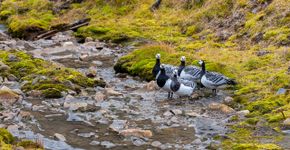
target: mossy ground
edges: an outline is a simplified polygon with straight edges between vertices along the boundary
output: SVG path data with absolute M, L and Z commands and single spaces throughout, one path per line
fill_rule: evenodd
M 105 83 L 102 81 L 91 79 L 86 77 L 82 74 L 73 69 L 63 67 L 53 63 L 45 61 L 41 59 L 34 58 L 24 52 L 15 50 L 13 51 L 0 51 L 0 57 L 2 62 L 10 67 L 10 69 L 6 71 L 3 75 L 12 74 L 17 77 L 21 81 L 27 81 L 22 87 L 23 92 L 28 92 L 33 90 L 37 90 L 42 91 L 44 97 L 49 98 L 58 98 L 62 96 L 61 92 L 66 92 L 70 90 L 78 91 L 80 87 L 85 87 L 104 86 Z M 9 61 L 9 56 L 13 55 L 17 57 L 17 61 Z
M 25 11 L 13 8 L 11 4 L 1 8 L 0 17 L 6 18 L 9 28 L 16 33 L 21 30 L 14 28 L 12 22 L 23 19 L 26 27 L 37 23 L 25 20 L 33 19 L 38 22 L 37 27 L 48 29 L 57 23 L 70 22 L 71 18 L 90 17 L 91 21 L 89 26 L 81 28 L 77 31 L 76 36 L 92 37 L 103 40 L 109 40 L 120 43 L 136 39 L 145 39 L 156 42 L 150 45 L 141 46 L 135 51 L 120 59 L 115 67 L 116 70 L 140 76 L 147 80 L 152 80 L 151 69 L 155 61 L 154 56 L 157 52 L 162 54 L 162 62 L 177 65 L 180 55 L 186 55 L 188 64 L 196 64 L 196 60 L 203 59 L 208 63 L 208 69 L 219 72 L 236 79 L 239 83 L 234 97 L 236 102 L 243 105 L 243 109 L 248 109 L 252 112 L 247 116 L 248 120 L 241 124 L 254 125 L 259 119 L 266 119 L 274 129 L 279 127 L 284 118 L 277 110 L 283 108 L 287 117 L 289 117 L 289 106 L 290 96 L 289 92 L 290 76 L 287 72 L 290 62 L 289 36 L 290 4 L 288 0 L 217 0 L 181 1 L 177 0 L 163 1 L 160 8 L 152 13 L 149 9 L 154 0 L 134 1 L 123 0 L 119 1 L 86 0 L 82 3 L 70 5 L 70 9 L 63 10 L 58 14 L 51 15 L 51 7 L 42 8 L 45 17 L 37 18 L 32 15 L 37 8 L 29 7 Z M 257 140 L 244 140 L 239 138 L 244 132 L 237 129 L 231 136 L 233 140 L 225 140 L 226 146 L 237 149 L 264 149 L 268 147 L 277 148 L 273 145 L 257 145 Z M 278 88 L 287 88 L 286 94 L 276 95 Z M 6 0 L 2 3 L 28 3 L 22 0 L 18 1 Z M 259 138 L 251 134 L 247 134 L 247 139 Z M 265 51 L 268 53 L 260 55 L 260 51 Z M 48 3 L 51 5 L 56 6 L 58 4 Z M 29 0 L 36 3 L 37 0 Z M 49 0 L 43 0 L 46 4 Z M 247 129 L 247 133 L 253 129 Z
M 4 128 L 0 128 L 0 149 L 3 150 L 10 150 L 15 149 L 15 148 L 20 146 L 28 150 L 41 150 L 43 149 L 43 145 L 39 143 L 28 140 L 19 141 L 14 138 L 11 133 L 10 133 L 5 129 Z

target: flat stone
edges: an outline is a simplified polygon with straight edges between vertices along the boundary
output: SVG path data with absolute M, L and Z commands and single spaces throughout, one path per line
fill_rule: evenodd
M 246 115 L 250 113 L 250 111 L 248 110 L 240 110 L 242 111 L 238 111 L 237 114 L 245 116 L 243 115 Z
M 225 104 L 229 104 L 233 102 L 234 100 L 232 97 L 228 96 L 224 99 L 223 103 L 224 101 Z
M 155 147 L 159 147 L 163 144 L 162 143 L 158 141 L 155 141 L 151 143 L 151 146 Z
M 281 88 L 277 91 L 276 95 L 281 95 L 286 94 L 287 90 L 283 88 Z
M 283 121 L 283 125 L 287 128 L 290 128 L 290 118 L 287 118 L 287 119 Z
M 162 114 L 166 117 L 168 117 L 175 115 L 169 111 L 166 111 L 166 112 Z
M 234 111 L 235 110 L 230 107 L 224 104 L 216 103 L 212 103 L 210 104 L 209 105 L 209 109 L 216 111 L 220 111 L 227 114 L 229 113 L 233 113 Z
M 197 113 L 195 112 L 188 112 L 184 114 L 187 116 L 192 117 L 196 117 L 201 116 Z
M 19 99 L 20 98 L 19 95 L 14 92 L 14 91 L 9 88 L 5 86 L 3 86 L 0 90 L 0 103 L 5 106 L 11 105 L 17 102 Z
M 105 95 L 108 96 L 122 96 L 123 94 L 114 90 L 111 88 L 105 88 Z
M 134 129 L 125 129 L 127 130 L 123 130 L 119 132 L 120 134 L 126 137 L 129 136 L 133 136 L 143 138 L 148 138 L 152 137 L 153 134 L 152 133 L 150 130 Z
M 116 146 L 114 143 L 107 141 L 102 141 L 101 144 L 103 146 L 106 148 L 108 148 L 108 149 L 112 148 Z
M 126 127 L 127 121 L 128 120 L 113 120 L 113 123 L 108 127 L 114 131 L 119 132 L 119 131 L 124 129 Z
M 174 110 L 170 110 L 176 115 L 181 115 L 182 113 L 182 111 L 178 109 L 172 109 Z
M 55 132 L 54 136 L 57 140 L 65 142 L 66 140 L 66 139 L 62 134 L 56 133 Z
M 93 141 L 89 143 L 91 144 L 90 145 L 96 146 L 94 145 L 100 145 L 101 142 L 97 141 Z
M 145 84 L 144 88 L 148 91 L 153 91 L 159 89 L 159 88 L 155 81 L 150 81 L 149 83 Z
M 105 100 L 106 96 L 101 92 L 97 92 L 95 95 L 94 99 L 98 102 L 100 102 L 104 100 Z

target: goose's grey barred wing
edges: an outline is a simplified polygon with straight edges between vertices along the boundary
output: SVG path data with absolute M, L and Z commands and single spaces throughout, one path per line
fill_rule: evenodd
M 190 87 L 195 87 L 196 85 L 196 83 L 194 81 L 185 79 L 183 78 L 179 78 L 178 81 L 183 84 Z
M 197 79 L 201 78 L 201 75 L 202 71 L 199 67 L 193 66 L 188 66 L 184 68 L 180 75 L 181 78 L 192 80 L 190 79 Z
M 170 76 L 172 75 L 174 70 L 178 68 L 175 66 L 170 65 L 166 64 L 165 66 L 164 64 L 166 74 Z
M 230 84 L 230 83 L 232 80 L 225 76 L 221 74 L 214 72 L 209 72 L 205 74 L 206 80 L 207 78 L 208 83 L 214 86 L 220 86 L 226 84 Z

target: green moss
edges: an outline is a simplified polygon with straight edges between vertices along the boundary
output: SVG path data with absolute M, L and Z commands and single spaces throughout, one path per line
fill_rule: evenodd
M 74 69 L 70 69 L 58 66 L 50 62 L 47 62 L 41 59 L 32 58 L 31 56 L 23 52 L 19 51 L 9 51 L 11 52 L 4 51 L 0 51 L 0 57 L 6 65 L 7 64 L 11 69 L 7 73 L 13 74 L 21 80 L 25 80 L 28 82 L 20 88 L 25 92 L 28 92 L 32 90 L 38 90 L 42 92 L 44 97 L 51 98 L 56 98 L 61 97 L 61 92 L 65 92 L 70 89 L 71 90 L 80 90 L 75 87 L 91 87 L 100 86 L 104 87 L 106 84 L 104 81 L 91 79 L 86 77 L 82 74 Z M 17 57 L 18 61 L 9 62 L 8 57 L 9 55 L 14 55 Z M 71 81 L 74 86 L 66 81 Z
M 9 144 L 13 143 L 15 139 L 14 138 L 11 133 L 9 133 L 6 129 L 2 128 L 0 128 L 0 141 L 2 141 L 7 144 Z
M 248 144 L 244 143 L 246 144 L 236 144 L 233 146 L 233 150 L 282 150 L 282 148 L 274 144 L 258 144 L 252 143 Z
M 45 98 L 61 98 L 62 96 L 61 91 L 57 89 L 53 88 L 49 88 L 44 90 L 43 89 L 42 93 Z
M 32 149 L 39 150 L 43 149 L 43 145 L 40 144 L 29 140 L 24 140 L 20 142 L 16 145 L 19 146 L 21 146 L 25 148 L 26 149 Z

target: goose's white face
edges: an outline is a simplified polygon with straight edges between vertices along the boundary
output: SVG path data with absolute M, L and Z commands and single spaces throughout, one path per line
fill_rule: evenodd
M 178 74 L 178 70 L 176 68 L 173 72 L 174 75 L 177 75 Z
M 184 56 L 182 56 L 181 59 L 181 61 L 185 62 L 186 61 L 186 57 Z
M 162 69 L 164 69 L 164 64 L 161 64 L 160 67 Z
M 160 59 L 161 55 L 160 54 L 156 54 L 156 59 Z
M 199 63 L 201 65 L 205 62 L 203 60 L 199 60 L 198 64 Z

